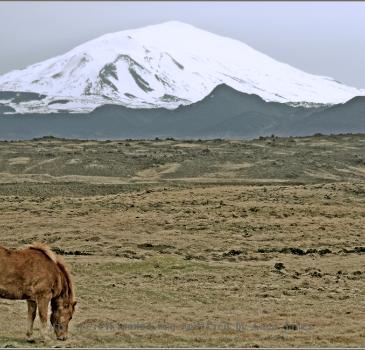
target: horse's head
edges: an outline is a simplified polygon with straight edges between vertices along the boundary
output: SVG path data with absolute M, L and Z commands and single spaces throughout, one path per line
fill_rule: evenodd
M 75 308 L 77 302 L 72 300 L 72 302 L 61 300 L 53 300 L 52 303 L 52 312 L 50 320 L 55 332 L 56 336 L 58 340 L 66 340 L 68 333 L 68 327 L 69 323 L 72 318 Z

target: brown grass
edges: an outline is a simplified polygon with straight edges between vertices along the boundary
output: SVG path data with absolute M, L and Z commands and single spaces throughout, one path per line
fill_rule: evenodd
M 45 344 L 28 344 L 23 340 L 26 327 L 26 306 L 24 302 L 0 300 L 0 345 L 27 346 L 118 347 L 197 347 L 279 347 L 357 347 L 365 345 L 364 318 L 365 275 L 364 264 L 365 185 L 359 177 L 361 172 L 352 173 L 340 182 L 326 183 L 325 179 L 299 184 L 255 184 L 223 182 L 206 168 L 193 174 L 201 179 L 209 173 L 214 183 L 193 182 L 184 174 L 185 182 L 161 179 L 153 184 L 128 182 L 96 185 L 94 176 L 86 183 L 53 180 L 31 183 L 19 180 L 24 174 L 13 173 L 14 180 L 0 185 L 0 245 L 19 247 L 34 241 L 43 241 L 63 255 L 72 269 L 75 280 L 78 309 L 71 323 L 70 338 L 65 344 L 52 339 Z M 169 162 L 167 167 L 154 167 L 154 176 L 171 176 L 171 171 L 186 171 L 186 158 Z M 247 171 L 253 167 L 239 166 L 246 161 L 240 160 L 235 167 L 232 161 L 223 162 L 219 171 Z M 317 170 L 333 174 L 337 171 L 324 162 Z M 14 153 L 10 158 L 23 157 L 22 152 Z M 100 155 L 105 144 L 99 143 L 97 148 Z M 141 176 L 148 181 L 148 171 Z M 68 142 L 67 149 L 72 148 L 72 143 Z M 199 149 L 195 146 L 182 149 Z

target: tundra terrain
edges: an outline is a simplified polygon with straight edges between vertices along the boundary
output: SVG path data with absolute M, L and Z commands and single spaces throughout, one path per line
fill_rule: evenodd
M 38 317 L 35 326 L 35 343 L 26 343 L 26 302 L 20 301 L 0 300 L 0 347 L 238 347 L 360 347 L 365 345 L 365 181 L 365 134 L 285 138 L 269 137 L 246 141 L 226 140 L 183 141 L 171 139 L 103 141 L 84 141 L 46 138 L 15 142 L 0 142 L 0 245 L 18 249 L 36 241 L 49 244 L 55 252 L 62 255 L 72 270 L 78 303 L 77 310 L 70 324 L 70 336 L 66 342 L 57 341 L 51 331 L 45 343 L 40 340 Z

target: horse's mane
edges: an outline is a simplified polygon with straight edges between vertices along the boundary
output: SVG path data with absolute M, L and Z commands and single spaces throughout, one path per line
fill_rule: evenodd
M 40 251 L 47 257 L 52 261 L 57 264 L 58 262 L 58 258 L 56 254 L 52 251 L 50 247 L 43 243 L 34 243 L 30 245 L 29 248 L 32 249 Z
M 58 255 L 57 255 L 52 251 L 50 247 L 43 243 L 34 243 L 29 246 L 30 250 L 31 249 L 37 250 L 43 253 L 43 254 L 57 265 L 64 277 L 66 286 L 65 291 L 65 297 L 67 297 L 70 303 L 74 303 L 74 292 L 73 285 L 70 273 L 62 257 Z
M 68 299 L 70 303 L 73 303 L 74 301 L 74 292 L 73 285 L 69 271 L 65 264 L 63 260 L 58 257 L 57 265 L 64 275 L 67 288 Z

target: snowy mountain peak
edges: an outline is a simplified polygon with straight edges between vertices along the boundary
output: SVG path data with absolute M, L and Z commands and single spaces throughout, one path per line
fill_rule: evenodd
M 346 86 L 331 78 L 309 74 L 277 61 L 239 41 L 214 34 L 185 23 L 173 21 L 160 24 L 107 34 L 78 46 L 64 54 L 30 66 L 21 70 L 15 70 L 0 77 L 0 91 L 15 91 L 32 92 L 47 95 L 45 99 L 25 103 L 12 107 L 21 112 L 58 110 L 89 111 L 102 104 L 119 104 L 132 108 L 148 108 L 163 107 L 172 109 L 201 100 L 206 96 L 219 84 L 225 84 L 244 93 L 260 95 L 264 100 L 288 103 L 323 103 L 327 104 L 342 103 L 358 95 L 365 95 L 365 90 Z

